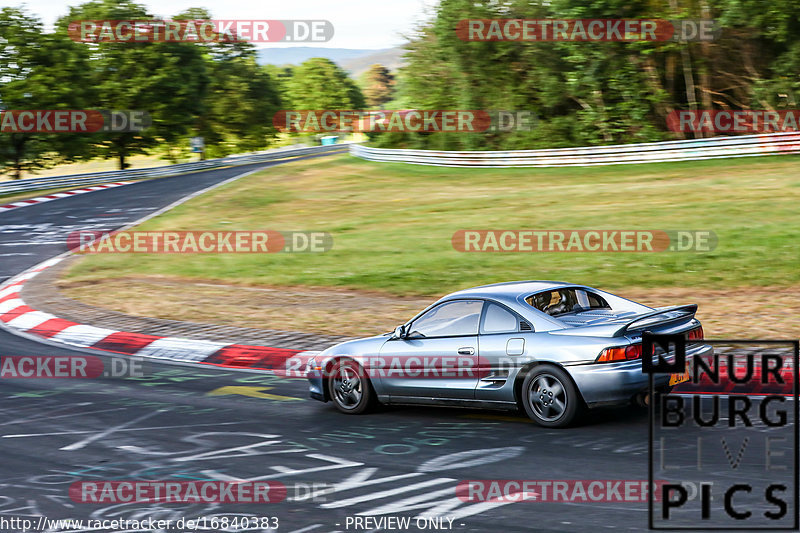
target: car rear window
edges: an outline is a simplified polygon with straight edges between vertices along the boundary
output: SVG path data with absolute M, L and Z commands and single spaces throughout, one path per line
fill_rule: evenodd
M 537 309 L 551 316 L 555 316 L 597 309 L 610 309 L 609 304 L 600 296 L 595 293 L 579 288 L 561 288 L 542 292 L 529 296 L 526 300 L 527 303 Z

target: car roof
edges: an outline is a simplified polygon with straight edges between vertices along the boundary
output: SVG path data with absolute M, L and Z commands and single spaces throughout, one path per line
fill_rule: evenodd
M 499 283 L 480 286 L 466 289 L 449 294 L 444 298 L 485 297 L 490 297 L 506 299 L 515 299 L 522 295 L 527 295 L 538 292 L 551 289 L 565 287 L 579 287 L 580 285 L 558 281 L 538 280 L 529 280 L 525 281 L 516 281 Z
M 534 330 L 539 332 L 570 327 L 566 323 L 539 310 L 526 302 L 526 297 L 539 292 L 568 287 L 596 292 L 611 303 L 612 307 L 622 311 L 629 311 L 642 313 L 653 309 L 646 306 L 601 290 L 584 285 L 559 281 L 543 280 L 525 280 L 491 284 L 466 289 L 446 295 L 417 315 L 421 315 L 434 306 L 447 301 L 459 299 L 491 299 L 509 307 L 533 324 Z

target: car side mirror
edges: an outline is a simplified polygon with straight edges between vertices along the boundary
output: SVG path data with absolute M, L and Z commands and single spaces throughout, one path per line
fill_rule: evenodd
M 400 325 L 395 328 L 395 329 L 391 337 L 393 339 L 401 339 L 405 337 L 406 335 L 406 326 L 404 325 Z

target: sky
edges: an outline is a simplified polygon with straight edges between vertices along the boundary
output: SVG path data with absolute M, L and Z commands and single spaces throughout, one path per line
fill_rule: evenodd
M 191 7 L 207 8 L 215 19 L 317 20 L 321 19 L 330 21 L 334 26 L 335 34 L 332 40 L 324 44 L 303 43 L 298 46 L 318 46 L 340 48 L 379 49 L 401 45 L 405 40 L 402 35 L 411 33 L 418 24 L 430 17 L 431 8 L 438 0 L 222 0 L 137 0 L 144 5 L 157 17 L 167 19 Z M 86 0 L 27 0 L 23 3 L 12 0 L 0 0 L 0 7 L 11 6 L 24 6 L 30 12 L 38 16 L 47 26 L 51 26 L 57 18 L 66 14 L 69 6 L 79 5 Z M 258 47 L 277 46 L 269 44 L 257 44 Z

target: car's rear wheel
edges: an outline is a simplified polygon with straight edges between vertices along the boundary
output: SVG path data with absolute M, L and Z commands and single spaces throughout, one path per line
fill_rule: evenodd
M 528 416 L 540 426 L 552 428 L 559 428 L 567 426 L 575 421 L 582 408 L 582 400 L 576 388 L 567 374 L 562 370 L 554 366 L 540 366 L 535 368 L 525 377 L 522 387 L 521 402 Z
M 375 394 L 367 376 L 359 364 L 351 360 L 339 360 L 332 367 L 327 381 L 329 396 L 335 406 L 340 412 L 348 414 L 361 414 L 369 410 L 375 404 Z

